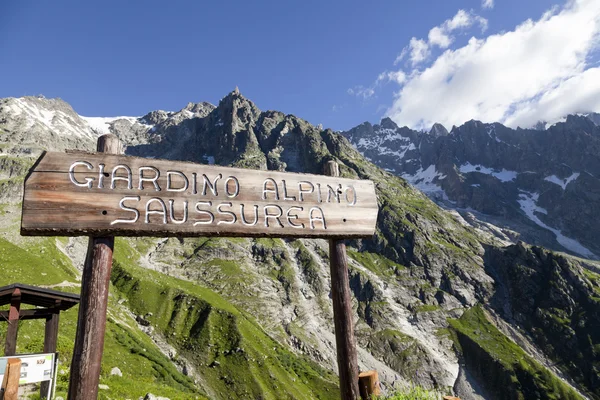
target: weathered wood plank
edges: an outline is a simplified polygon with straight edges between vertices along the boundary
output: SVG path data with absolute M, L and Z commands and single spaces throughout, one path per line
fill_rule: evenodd
M 331 294 L 333 306 L 336 346 L 341 398 L 343 400 L 355 400 L 359 398 L 357 349 L 354 336 L 352 316 L 352 304 L 350 292 L 346 247 L 342 240 L 329 240 L 331 284 Z M 339 168 L 337 162 L 331 161 L 325 165 L 325 175 L 334 176 L 339 176 Z
M 4 396 L 3 400 L 18 400 L 18 396 L 19 382 L 21 373 L 21 369 L 22 363 L 20 359 L 15 358 L 7 359 L 7 364 L 5 374 L 5 382 L 3 382 Z
M 367 237 L 374 234 L 378 208 L 373 183 L 369 181 L 273 171 L 257 171 L 170 161 L 102 154 L 78 153 L 44 153 L 25 182 L 21 233 L 25 235 L 84 235 L 155 236 L 259 236 L 286 237 Z

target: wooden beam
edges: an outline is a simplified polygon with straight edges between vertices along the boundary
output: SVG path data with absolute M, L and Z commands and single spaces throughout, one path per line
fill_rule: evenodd
M 59 312 L 57 309 L 56 312 L 52 313 L 51 316 L 47 317 L 45 326 L 44 349 L 43 348 L 44 353 L 56 353 L 58 335 L 59 321 Z M 50 385 L 50 381 L 45 381 L 40 383 L 40 399 L 46 399 L 48 394 Z
M 6 376 L 3 383 L 4 395 L 4 400 L 18 400 L 18 393 L 20 376 L 21 364 L 21 360 L 17 358 L 12 358 L 7 360 L 7 364 L 5 372 Z
M 11 297 L 11 301 L 10 308 L 8 312 L 8 326 L 6 334 L 5 349 L 4 356 L 12 356 L 16 354 L 16 346 L 18 333 L 19 319 L 20 308 L 21 300 L 21 293 L 20 289 L 16 288 L 13 292 Z
M 21 309 L 19 312 L 19 320 L 45 319 L 51 316 L 55 311 L 54 309 L 45 308 L 41 309 Z M 3 320 L 8 320 L 10 311 L 0 311 L 0 322 Z
M 346 250 L 346 246 L 342 240 L 330 240 L 329 245 L 330 252 L 331 292 L 333 306 L 337 356 L 341 396 L 341 400 L 355 400 L 359 398 L 357 353 L 353 329 L 352 310 Z M 339 176 L 339 167 L 337 163 L 329 160 L 325 166 L 325 174 L 331 176 Z
M 72 361 L 68 395 L 69 400 L 85 400 L 97 398 L 106 324 L 107 306 L 114 245 L 114 237 L 90 237 L 87 254 L 82 275 L 81 296 L 76 336 Z M 122 153 L 121 143 L 115 135 L 103 135 L 98 140 L 98 152 L 117 154 Z
M 375 230 L 378 208 L 374 185 L 372 181 L 274 171 L 252 170 L 114 155 L 81 153 L 53 153 L 44 153 L 27 178 L 25 184 L 21 229 L 22 235 L 77 236 L 85 235 L 102 236 L 197 236 L 361 238 L 373 236 Z

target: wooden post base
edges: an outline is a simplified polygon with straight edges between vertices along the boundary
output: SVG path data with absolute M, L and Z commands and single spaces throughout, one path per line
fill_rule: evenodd
M 378 377 L 378 374 L 376 370 L 371 370 L 359 373 L 359 388 L 361 399 L 365 400 L 369 400 L 373 398 L 373 396 L 378 396 L 381 394 L 380 389 L 380 385 Z
M 4 378 L 4 382 L 2 382 L 3 396 L 3 400 L 18 400 L 18 395 L 19 383 L 21 371 L 21 367 L 22 363 L 20 359 L 12 358 L 13 359 L 8 359 Z

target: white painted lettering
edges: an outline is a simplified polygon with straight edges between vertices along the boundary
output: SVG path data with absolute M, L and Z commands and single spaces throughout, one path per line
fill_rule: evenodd
M 288 223 L 291 227 L 300 229 L 304 228 L 304 224 L 300 222 L 300 225 L 294 223 L 292 220 L 295 220 L 299 218 L 297 214 L 292 214 L 292 211 L 296 210 L 299 212 L 303 211 L 303 207 L 293 206 L 287 210 L 286 215 L 286 216 Z
M 81 182 L 78 181 L 75 177 L 75 167 L 82 165 L 87 167 L 89 170 L 93 170 L 93 166 L 88 162 L 86 161 L 80 161 L 73 163 L 70 167 L 69 171 L 69 175 L 71 182 L 77 186 L 91 188 L 93 184 L 93 178 L 86 177 L 85 179 L 85 183 Z
M 239 193 L 240 187 L 238 179 L 234 176 L 229 176 L 225 181 L 225 191 L 227 196 L 231 198 L 235 198 Z M 233 192 L 231 187 L 229 186 L 233 185 Z
M 104 187 L 104 183 L 105 171 L 104 173 L 105 164 L 101 163 L 99 165 L 98 183 L 98 187 L 99 189 L 103 189 Z M 109 175 L 107 174 L 106 174 L 107 176 Z
M 345 188 L 345 197 L 346 201 L 350 206 L 354 206 L 355 205 L 357 201 L 357 196 L 355 187 L 351 185 Z M 349 195 L 348 195 L 351 190 L 352 194 L 352 201 L 349 200 Z
M 127 182 L 127 187 L 128 189 L 132 189 L 132 172 L 130 168 L 126 165 L 118 165 L 113 168 L 111 176 L 111 189 L 115 189 L 115 182 L 118 180 L 122 180 Z M 127 173 L 127 177 L 116 176 L 116 172 L 120 169 L 124 169 Z
M 209 219 L 208 221 L 202 220 L 197 220 L 194 224 L 194 226 L 202 224 L 210 224 L 214 222 L 214 216 L 212 212 L 205 210 L 200 209 L 199 206 L 206 206 L 211 207 L 213 202 L 209 201 L 198 201 L 195 206 L 195 210 L 200 214 L 203 215 L 207 215 Z
M 207 188 L 209 188 L 213 194 L 214 196 L 218 196 L 217 181 L 222 178 L 222 174 L 218 174 L 215 178 L 213 183 L 212 181 L 212 184 L 208 177 L 204 174 L 203 175 L 203 187 L 202 196 L 206 196 L 207 192 Z
M 265 200 L 267 199 L 267 193 L 275 193 L 275 199 L 278 200 L 280 199 L 278 188 L 277 184 L 274 179 L 270 178 L 266 178 L 263 184 L 262 199 Z M 267 183 L 271 183 L 273 188 L 267 188 Z
M 299 201 L 304 201 L 304 194 L 309 194 L 314 192 L 314 186 L 311 182 L 305 181 L 300 181 L 298 184 L 299 197 Z M 303 188 L 303 185 L 307 186 L 308 184 L 309 188 Z
M 288 196 L 286 182 L 285 180 L 282 180 L 283 191 L 284 195 L 284 200 L 295 201 L 296 201 L 296 197 L 294 196 Z
M 228 221 L 222 220 L 217 223 L 217 225 L 226 224 L 233 224 L 237 221 L 237 217 L 235 213 L 226 210 L 222 210 L 221 207 L 231 207 L 233 206 L 231 202 L 225 202 L 218 205 L 217 208 L 218 213 L 222 215 L 229 215 L 232 219 Z
M 258 220 L 258 210 L 259 206 L 257 205 L 253 205 L 254 213 L 254 221 L 250 224 L 246 219 L 244 210 L 245 206 L 244 204 L 240 204 L 240 215 L 242 223 L 247 226 L 254 226 L 257 224 Z
M 135 208 L 129 207 L 125 205 L 125 201 L 140 201 L 140 196 L 125 196 L 120 200 L 119 205 L 122 210 L 128 211 L 134 213 L 134 217 L 131 219 L 119 219 L 112 221 L 110 225 L 121 223 L 136 223 L 138 220 L 140 215 L 139 211 Z
M 284 226 L 279 219 L 283 214 L 283 212 L 280 206 L 276 205 L 265 205 L 264 207 L 265 223 L 265 227 L 270 227 L 269 223 L 269 219 L 272 218 L 276 221 L 279 226 L 283 228 Z M 276 213 L 277 214 L 269 214 L 268 210 L 270 209 L 274 209 Z
M 319 221 L 322 223 L 323 229 L 327 229 L 326 224 L 325 218 L 322 209 L 319 207 L 312 207 L 309 211 L 309 221 L 310 227 L 311 229 L 315 229 L 314 221 Z M 313 212 L 317 211 L 319 215 L 313 216 Z
M 156 168 L 151 166 L 143 166 L 139 168 L 139 181 L 138 190 L 144 190 L 144 186 L 143 182 L 150 182 L 154 184 L 155 191 L 161 191 L 161 189 L 157 182 L 160 175 L 160 171 Z M 144 171 L 148 171 L 154 173 L 154 177 L 144 177 Z
M 146 224 L 150 223 L 150 215 L 155 214 L 162 215 L 162 224 L 167 224 L 167 208 L 165 202 L 160 198 L 155 197 L 148 200 L 146 204 L 145 211 L 145 222 Z M 162 209 L 159 210 L 151 210 L 150 207 L 152 203 L 158 203 Z
M 332 188 L 330 185 L 327 185 L 328 190 L 327 201 L 327 202 L 331 202 L 331 197 L 333 193 L 333 195 L 337 201 L 337 203 L 340 203 L 340 194 L 342 193 L 341 184 L 339 184 L 337 189 Z
M 197 173 L 193 172 L 195 173 L 192 173 L 193 180 L 192 181 L 193 185 L 192 186 L 192 194 L 196 195 L 198 193 L 197 190 Z
M 182 219 L 178 220 L 175 217 L 174 205 L 174 201 L 173 199 L 169 199 L 169 211 L 170 221 L 175 224 L 182 224 L 186 222 L 187 222 L 188 216 L 188 201 L 183 201 L 183 215 Z
M 183 192 L 187 190 L 189 186 L 189 182 L 185 174 L 179 171 L 167 171 L 167 186 L 166 190 L 168 191 L 179 192 Z M 178 176 L 181 178 L 182 182 L 182 186 L 178 188 L 173 187 L 173 181 L 172 177 L 174 176 Z

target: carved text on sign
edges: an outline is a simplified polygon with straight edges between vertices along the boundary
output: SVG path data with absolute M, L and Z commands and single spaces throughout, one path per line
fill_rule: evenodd
M 130 214 L 128 218 L 111 220 L 110 225 L 142 222 L 148 224 L 153 219 L 158 223 L 166 224 L 170 223 L 179 224 L 191 223 L 195 226 L 209 224 L 240 224 L 253 227 L 260 221 L 267 227 L 284 227 L 284 223 L 293 228 L 327 229 L 327 223 L 322 208 L 318 206 L 307 207 L 293 205 L 287 206 L 285 202 L 339 203 L 343 202 L 353 207 L 357 201 L 356 191 L 352 185 L 345 186 L 341 184 L 333 185 L 300 181 L 291 189 L 284 178 L 278 182 L 272 178 L 266 178 L 262 185 L 261 200 L 284 201 L 280 204 L 269 204 L 261 205 L 240 203 L 239 208 L 227 201 L 197 200 L 190 205 L 190 201 L 168 198 L 168 193 L 148 199 L 144 204 L 140 204 L 141 196 L 123 196 L 119 202 L 119 207 Z M 100 163 L 96 166 L 86 160 L 79 160 L 72 163 L 69 169 L 69 178 L 75 186 L 91 189 L 115 190 L 119 188 L 134 191 L 153 190 L 157 192 L 183 192 L 198 198 L 218 197 L 220 190 L 228 199 L 236 199 L 240 194 L 240 184 L 238 178 L 232 175 L 225 177 L 220 173 L 210 177 L 203 173 L 194 172 L 188 177 L 183 171 L 169 170 L 161 174 L 166 177 L 166 184 L 162 188 L 160 183 L 161 171 L 155 167 L 146 165 L 139 167 L 135 176 L 130 166 L 123 164 L 115 165 L 110 173 L 106 172 L 106 164 Z M 300 213 L 305 213 L 309 223 L 298 222 Z M 224 218 L 214 218 L 218 215 Z
M 343 178 L 272 171 L 256 171 L 179 162 L 110 155 L 66 153 L 45 153 L 32 171 L 25 184 L 23 232 L 53 230 L 68 230 L 66 220 L 74 220 L 78 212 L 81 218 L 76 225 L 89 220 L 89 227 L 72 228 L 73 233 L 119 230 L 129 234 L 146 229 L 153 235 L 158 235 L 161 230 L 168 235 L 226 234 L 240 235 L 245 232 L 252 236 L 294 236 L 303 237 L 340 235 L 347 232 L 360 231 L 354 235 L 364 237 L 366 232 L 373 231 L 377 213 L 377 206 L 372 182 Z M 34 210 L 55 210 L 44 218 L 26 212 Z M 66 206 L 70 206 L 71 213 L 64 212 Z

